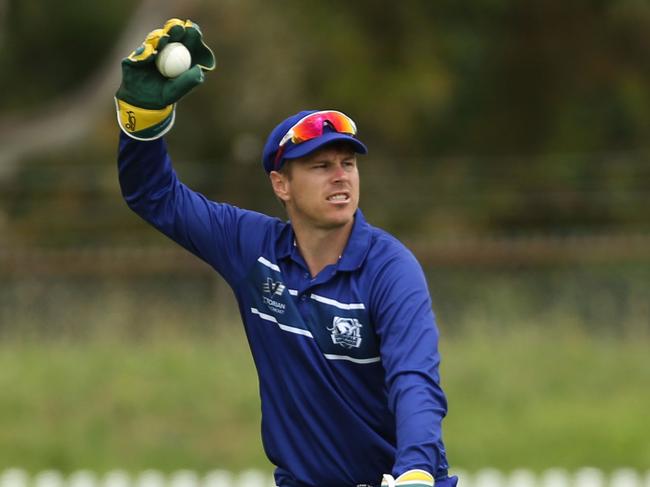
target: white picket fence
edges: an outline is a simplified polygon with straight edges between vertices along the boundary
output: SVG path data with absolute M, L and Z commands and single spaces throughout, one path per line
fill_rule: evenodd
M 148 470 L 134 475 L 118 470 L 111 471 L 103 475 L 98 475 L 90 471 L 79 471 L 67 476 L 55 471 L 45 471 L 31 475 L 25 471 L 17 468 L 3 471 L 0 475 L 0 487 L 273 487 L 274 483 L 271 473 L 257 470 L 249 470 L 238 473 L 234 473 L 223 470 L 216 470 L 204 475 L 199 475 L 193 471 L 183 470 L 167 475 L 155 470 Z M 485 469 L 474 472 L 454 470 L 450 473 L 460 476 L 460 487 L 650 487 L 650 470 L 644 472 L 626 468 L 617 469 L 607 474 L 597 468 L 583 468 L 572 472 L 561 469 L 550 469 L 538 474 L 525 469 L 503 472 L 493 469 Z

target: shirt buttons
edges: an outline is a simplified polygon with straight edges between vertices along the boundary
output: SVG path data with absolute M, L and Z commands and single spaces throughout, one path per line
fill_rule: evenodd
M 304 273 L 303 277 L 306 279 L 310 279 L 308 278 L 310 277 L 308 273 Z

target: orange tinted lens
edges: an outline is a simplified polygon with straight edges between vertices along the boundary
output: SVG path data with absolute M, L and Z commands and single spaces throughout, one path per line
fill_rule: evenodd
M 325 111 L 323 112 L 317 112 L 307 116 L 292 128 L 293 134 L 291 139 L 293 143 L 300 143 L 323 135 L 323 127 L 327 122 L 338 132 L 354 135 L 356 132 L 356 127 L 353 121 L 343 113 L 335 111 Z

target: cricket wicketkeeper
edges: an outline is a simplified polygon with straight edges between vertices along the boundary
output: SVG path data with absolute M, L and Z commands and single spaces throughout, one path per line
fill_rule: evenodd
M 176 176 L 162 136 L 173 127 L 175 103 L 204 80 L 204 73 L 215 68 L 215 60 L 196 23 L 174 19 L 149 34 L 144 43 L 122 62 L 123 79 L 115 98 L 121 132 L 119 146 L 119 177 L 123 196 L 129 207 L 149 223 L 213 267 L 234 290 L 259 378 L 262 414 L 262 443 L 274 467 L 278 487 L 434 486 L 455 487 L 458 479 L 450 476 L 440 426 L 448 408 L 439 377 L 438 335 L 425 276 L 417 260 L 395 237 L 367 223 L 359 207 L 359 178 L 357 154 L 366 154 L 367 148 L 357 137 L 357 126 L 346 114 L 333 110 L 303 111 L 287 118 L 271 131 L 262 154 L 262 166 L 287 213 L 288 222 L 211 200 L 183 185 Z M 154 61 L 157 54 L 169 42 L 182 42 L 192 55 L 191 68 L 170 80 L 159 73 Z

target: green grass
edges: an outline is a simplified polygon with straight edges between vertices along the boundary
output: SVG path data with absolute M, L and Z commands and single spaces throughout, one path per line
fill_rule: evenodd
M 650 463 L 650 386 L 650 366 L 649 341 L 643 340 L 594 338 L 575 331 L 561 331 L 538 328 L 507 332 L 503 335 L 474 334 L 443 345 L 444 358 L 443 377 L 450 404 L 450 413 L 444 424 L 450 460 L 467 469 L 493 466 L 503 469 L 523 467 L 539 470 L 555 466 L 573 469 L 585 466 L 596 466 L 607 470 L 623 466 L 646 468 Z
M 255 373 L 241 336 L 223 335 L 219 341 L 175 338 L 140 343 L 116 342 L 95 342 L 75 343 L 55 342 L 3 343 L 0 349 L 0 388 L 3 392 L 0 402 L 0 467 L 18 466 L 32 470 L 55 468 L 65 471 L 86 468 L 102 471 L 114 468 L 123 468 L 134 471 L 152 467 L 170 471 L 180 468 L 205 470 L 224 465 L 237 470 L 253 465 L 268 466 L 259 443 L 259 403 Z
M 10 338 L 0 342 L 0 470 L 14 466 L 33 471 L 53 468 L 68 472 L 84 467 L 102 472 L 116 467 L 136 471 L 154 467 L 168 472 L 185 467 L 203 472 L 217 467 L 238 470 L 250 467 L 271 469 L 263 454 L 259 438 L 259 403 L 256 378 L 249 352 L 239 325 L 209 337 L 175 334 L 135 341 L 123 339 L 46 340 Z M 572 469 L 587 465 L 608 469 L 624 466 L 645 469 L 650 463 L 650 357 L 647 340 L 594 338 L 576 331 L 528 326 L 495 333 L 469 331 L 442 339 L 443 382 L 451 408 L 443 426 L 451 465 L 471 470 L 487 466 L 505 469 L 526 467 L 538 470 L 553 466 Z

